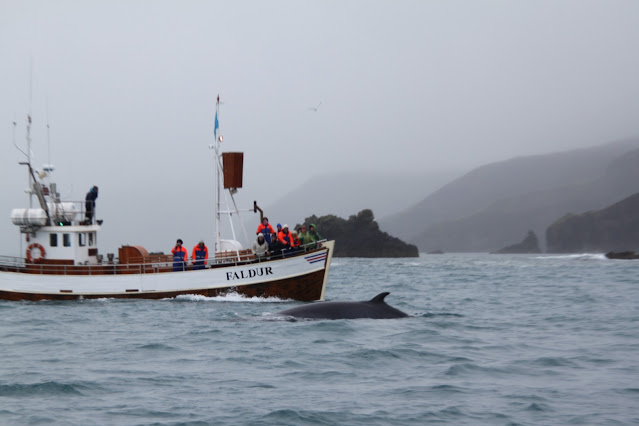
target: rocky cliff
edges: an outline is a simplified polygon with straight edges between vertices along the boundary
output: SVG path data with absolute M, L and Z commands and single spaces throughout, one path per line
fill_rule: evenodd
M 639 248 L 639 192 L 606 208 L 579 214 L 568 214 L 551 224 L 546 230 L 547 248 L 548 253 L 607 252 L 633 250 Z
M 315 224 L 317 230 L 323 238 L 334 240 L 336 241 L 334 256 L 339 257 L 364 257 L 368 258 L 383 257 L 418 257 L 419 255 L 417 247 L 406 243 L 380 230 L 378 225 L 374 218 L 373 212 L 368 208 L 355 215 L 350 216 L 348 220 L 332 215 L 318 217 L 314 215 L 305 219 L 304 225 Z
M 541 253 L 539 246 L 539 242 L 537 236 L 533 230 L 529 230 L 524 240 L 519 243 L 507 246 L 495 252 L 497 254 L 518 254 L 537 253 Z

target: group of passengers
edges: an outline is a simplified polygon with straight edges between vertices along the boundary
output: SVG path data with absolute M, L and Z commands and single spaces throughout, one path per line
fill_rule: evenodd
M 259 257 L 272 255 L 274 256 L 290 254 L 303 248 L 301 247 L 313 248 L 321 238 L 314 224 L 310 224 L 307 231 L 306 225 L 302 225 L 296 230 L 290 230 L 287 224 L 282 225 L 278 223 L 276 232 L 271 225 L 267 217 L 264 217 L 261 224 L 257 228 L 257 237 L 252 247 L 252 251 Z
M 173 255 L 173 271 L 183 271 L 187 269 L 188 257 L 187 249 L 183 245 L 182 239 L 177 239 L 176 244 L 171 251 Z M 206 266 L 206 262 L 208 259 L 208 249 L 203 240 L 200 240 L 198 244 L 193 248 L 191 257 L 193 264 L 193 270 L 204 269 Z
M 314 248 L 317 243 L 321 238 L 319 234 L 316 230 L 314 224 L 310 224 L 307 231 L 306 225 L 301 225 L 297 230 L 289 230 L 288 225 L 277 224 L 277 233 L 269 223 L 268 218 L 264 217 L 256 232 L 257 236 L 256 241 L 253 243 L 252 250 L 258 257 L 267 256 L 282 256 L 290 254 L 305 247 L 308 248 Z M 173 271 L 186 271 L 189 257 L 187 249 L 183 245 L 182 239 L 177 239 L 176 244 L 171 251 L 173 255 Z M 209 254 L 208 249 L 202 240 L 193 248 L 191 258 L 194 270 L 205 269 Z

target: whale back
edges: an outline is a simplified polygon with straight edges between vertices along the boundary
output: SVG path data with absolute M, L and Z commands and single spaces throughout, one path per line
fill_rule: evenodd
M 322 302 L 316 302 L 296 307 L 280 312 L 279 315 L 292 316 L 292 317 L 312 319 L 357 319 L 361 318 L 384 319 L 403 318 L 409 315 L 387 304 L 383 299 L 391 293 L 385 292 L 379 294 L 370 300 L 358 302 L 342 302 L 338 301 Z

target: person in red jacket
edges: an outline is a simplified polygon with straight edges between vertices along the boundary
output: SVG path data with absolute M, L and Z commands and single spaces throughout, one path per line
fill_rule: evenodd
M 295 230 L 293 230 L 289 232 L 291 232 L 293 241 L 292 247 L 295 248 L 299 247 L 300 246 L 300 242 L 298 238 L 298 232 Z
M 193 265 L 193 270 L 204 269 L 206 265 L 206 261 L 208 260 L 208 249 L 202 240 L 193 248 L 193 249 L 191 258 L 194 266 Z
M 186 266 L 188 261 L 188 254 L 186 249 L 182 246 L 183 242 L 181 239 L 178 239 L 175 246 L 171 251 L 173 255 L 173 271 L 182 271 L 186 270 Z
M 272 226 L 269 224 L 268 219 L 267 217 L 264 217 L 261 224 L 259 225 L 258 226 L 257 230 L 256 235 L 262 233 L 266 241 L 270 246 L 271 243 L 271 234 L 275 233 Z

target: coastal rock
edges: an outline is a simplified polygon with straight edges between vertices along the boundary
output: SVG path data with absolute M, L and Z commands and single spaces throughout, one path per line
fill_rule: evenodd
M 336 241 L 334 257 L 392 258 L 399 257 L 419 257 L 418 248 L 414 245 L 408 244 L 380 230 L 371 209 L 361 210 L 357 215 L 351 215 L 348 220 L 332 215 L 318 217 L 314 215 L 305 219 L 304 223 L 307 227 L 312 223 L 316 225 L 318 231 L 323 238 Z
M 628 252 L 639 247 L 639 192 L 601 210 L 590 211 L 580 214 L 568 214 L 553 223 L 547 228 L 546 234 L 548 253 L 611 252 Z
M 610 252 L 606 253 L 606 257 L 610 259 L 617 259 L 630 260 L 639 259 L 639 254 L 638 254 L 633 251 L 625 251 L 623 252 Z
M 539 242 L 537 237 L 534 231 L 530 230 L 522 242 L 515 244 L 507 246 L 495 252 L 497 254 L 518 254 L 537 253 L 541 253 L 539 246 Z

